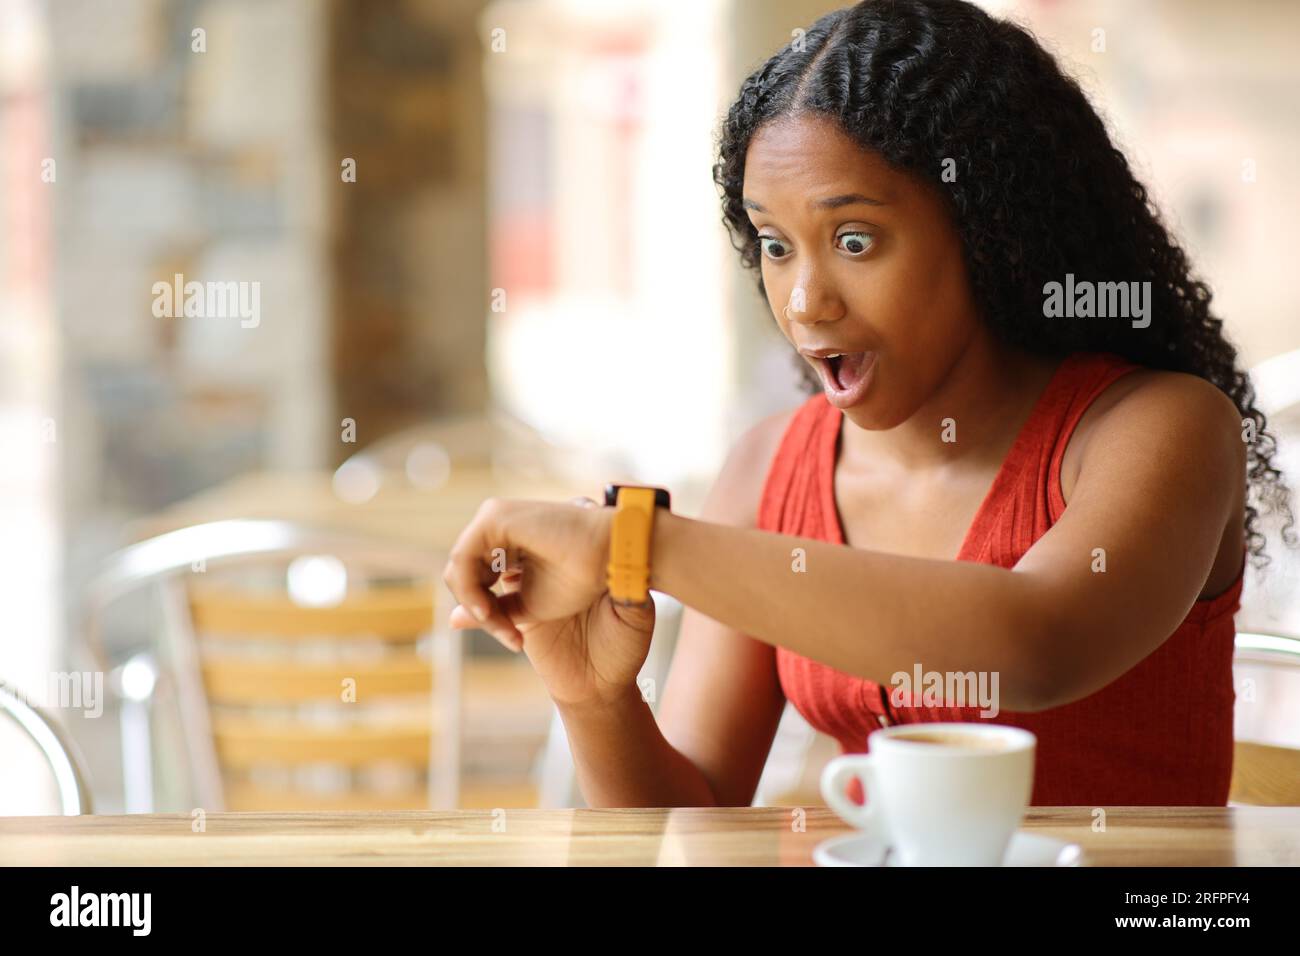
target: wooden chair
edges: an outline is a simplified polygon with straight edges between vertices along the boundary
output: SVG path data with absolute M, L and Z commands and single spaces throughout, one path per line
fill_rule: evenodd
M 1236 694 L 1234 765 L 1229 802 L 1233 804 L 1277 806 L 1300 806 L 1300 640 L 1283 636 L 1241 632 L 1237 634 L 1234 661 L 1234 679 Z
M 1234 767 L 1230 803 L 1269 805 L 1300 805 L 1300 639 L 1255 631 L 1259 620 L 1265 628 L 1292 631 L 1300 624 L 1300 610 L 1295 603 L 1296 553 L 1280 547 L 1280 537 L 1269 533 L 1267 546 L 1281 564 L 1258 581 L 1249 578 L 1238 621 L 1247 620 L 1246 629 L 1237 634 L 1234 670 L 1236 693 Z M 1256 393 L 1256 404 L 1268 416 L 1270 428 L 1280 437 L 1278 465 L 1293 476 L 1300 459 L 1294 452 L 1296 438 L 1300 440 L 1300 349 L 1267 358 L 1249 371 Z
M 434 628 L 432 587 L 387 587 L 355 593 L 332 607 L 305 607 L 286 594 L 263 594 L 235 588 L 192 585 L 188 590 L 190 617 L 200 652 L 200 672 L 212 716 L 211 729 L 228 810 L 425 809 L 431 804 L 424 782 L 435 746 L 437 710 L 432 705 L 434 668 L 416 644 Z M 407 781 L 399 787 L 358 786 L 370 768 L 380 767 Z M 314 768 L 327 779 L 332 767 L 335 786 L 328 788 L 309 782 Z
M 125 702 L 123 751 L 128 813 L 152 810 L 152 753 L 157 732 L 178 723 L 194 806 L 210 809 L 449 808 L 457 805 L 459 787 L 461 634 L 445 627 L 446 600 L 438 555 L 400 543 L 274 521 L 229 520 L 181 529 L 132 545 L 111 558 L 89 591 L 85 632 L 88 647 L 115 687 L 123 687 L 122 668 L 149 666 L 159 677 Z M 306 555 L 332 556 L 368 584 L 329 606 L 304 605 L 285 589 L 284 563 Z M 101 631 L 105 608 L 128 592 L 155 586 L 163 600 L 162 640 L 137 640 L 126 646 L 107 643 Z M 394 789 L 371 786 L 385 774 L 406 782 Z M 164 702 L 175 706 L 176 721 L 158 719 Z

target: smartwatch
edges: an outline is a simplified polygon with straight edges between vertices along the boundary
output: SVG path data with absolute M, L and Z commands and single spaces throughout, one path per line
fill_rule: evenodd
M 611 600 L 618 604 L 632 606 L 648 606 L 651 602 L 648 585 L 650 572 L 649 562 L 655 513 L 656 508 L 670 509 L 670 494 L 666 488 L 648 486 L 608 484 L 604 493 L 605 505 L 616 509 L 611 523 L 607 580 Z

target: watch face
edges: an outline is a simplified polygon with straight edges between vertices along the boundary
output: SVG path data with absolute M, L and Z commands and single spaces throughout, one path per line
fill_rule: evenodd
M 615 484 L 610 484 L 605 487 L 604 497 L 606 506 L 613 506 L 617 504 L 617 496 L 619 488 L 630 487 L 651 487 L 647 486 Z M 655 506 L 670 509 L 670 493 L 666 488 L 654 487 L 655 497 Z

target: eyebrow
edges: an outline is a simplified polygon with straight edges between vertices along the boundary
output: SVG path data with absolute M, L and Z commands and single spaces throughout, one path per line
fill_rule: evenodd
M 882 206 L 887 204 L 883 202 L 857 193 L 851 193 L 834 196 L 811 202 L 810 205 L 817 208 L 833 209 L 848 205 L 859 204 Z M 768 213 L 766 209 L 754 200 L 747 198 L 742 198 L 742 208 L 749 209 L 762 213 Z

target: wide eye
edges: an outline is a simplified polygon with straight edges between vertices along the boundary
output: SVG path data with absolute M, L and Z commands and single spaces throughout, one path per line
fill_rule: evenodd
M 847 231 L 836 235 L 837 242 L 841 242 L 844 250 L 855 256 L 864 255 L 872 246 L 874 239 L 871 234 L 864 231 Z
M 776 237 L 768 236 L 759 236 L 758 241 L 764 255 L 770 259 L 777 260 L 783 259 L 789 255 L 789 251 L 784 241 Z

